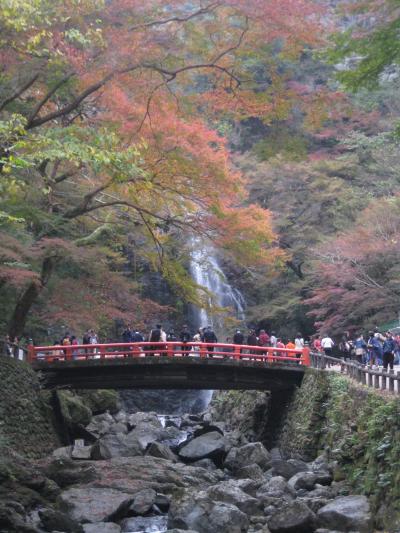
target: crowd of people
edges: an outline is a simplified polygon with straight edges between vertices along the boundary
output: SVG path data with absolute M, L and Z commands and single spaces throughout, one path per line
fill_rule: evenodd
M 186 343 L 198 343 L 213 344 L 219 342 L 212 326 L 203 327 L 197 330 L 196 334 L 191 333 L 188 326 L 184 325 L 178 334 L 172 328 L 167 333 L 159 323 L 147 336 L 129 326 L 122 332 L 122 340 L 124 343 L 137 342 L 178 342 L 182 343 L 182 351 L 186 353 L 190 350 L 196 351 L 200 350 L 198 346 L 194 346 L 190 348 L 185 346 Z M 247 334 L 243 333 L 240 329 L 236 329 L 232 337 L 228 336 L 220 343 L 226 345 L 245 345 L 249 346 L 285 348 L 291 350 L 297 350 L 301 349 L 306 345 L 302 334 L 298 333 L 295 338 L 284 343 L 282 339 L 273 332 L 269 335 L 263 328 L 258 332 L 254 329 L 250 329 Z M 222 351 L 227 352 L 232 351 L 229 346 L 225 346 Z M 207 351 L 212 353 L 215 348 L 208 346 Z
M 393 368 L 395 364 L 400 364 L 400 334 L 393 334 L 390 330 L 383 334 L 376 328 L 365 336 L 361 334 L 352 336 L 347 330 L 339 340 L 335 341 L 328 335 L 317 335 L 305 342 L 302 334 L 298 333 L 294 338 L 285 341 L 273 331 L 269 334 L 265 329 L 258 330 L 252 329 L 245 333 L 239 329 L 235 330 L 233 334 L 220 341 L 222 345 L 219 352 L 234 352 L 230 345 L 239 345 L 244 347 L 241 353 L 263 353 L 250 347 L 273 347 L 289 350 L 288 355 L 299 356 L 298 350 L 302 350 L 307 343 L 312 349 L 325 355 L 339 357 L 345 360 L 354 360 L 364 365 L 368 365 L 374 368 L 382 366 L 385 370 Z M 119 342 L 127 343 L 145 343 L 141 352 L 151 355 L 155 353 L 160 353 L 160 343 L 176 342 L 180 344 L 180 351 L 183 356 L 188 356 L 190 352 L 199 352 L 201 343 L 206 344 L 208 353 L 211 357 L 215 349 L 212 345 L 219 342 L 212 326 L 202 327 L 193 334 L 185 323 L 178 333 L 172 328 L 165 332 L 161 324 L 157 324 L 149 333 L 145 334 L 129 325 L 123 331 Z M 100 344 L 99 335 L 92 329 L 88 329 L 83 335 L 81 341 L 74 335 L 67 332 L 59 339 L 54 340 L 55 349 L 61 356 L 67 346 L 90 345 Z M 12 341 L 6 336 L 4 344 L 4 354 L 13 357 L 17 357 L 18 342 Z M 85 353 L 97 353 L 98 349 L 94 346 L 85 348 Z M 71 351 L 74 356 L 79 354 L 79 349 Z M 161 355 L 167 355 L 163 350 Z M 157 343 L 152 347 L 151 342 Z
M 324 353 L 328 356 L 337 355 L 345 360 L 354 360 L 364 365 L 368 365 L 374 368 L 382 366 L 386 371 L 388 368 L 393 369 L 394 365 L 400 363 L 400 335 L 388 331 L 382 334 L 377 327 L 374 331 L 369 331 L 367 336 L 360 334 L 353 336 L 346 330 L 337 346 L 337 354 L 334 353 L 335 343 L 329 335 L 315 337 L 312 344 L 314 349 L 318 352 Z

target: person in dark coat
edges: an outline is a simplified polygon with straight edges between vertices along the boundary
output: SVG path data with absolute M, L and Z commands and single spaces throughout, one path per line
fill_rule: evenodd
M 203 339 L 206 344 L 209 343 L 215 343 L 219 342 L 211 326 L 208 326 L 205 330 L 203 334 L 204 339 Z M 207 351 L 209 356 L 213 358 L 212 352 L 214 352 L 214 346 L 207 345 Z
M 258 346 L 259 342 L 259 340 L 254 330 L 250 330 L 249 334 L 247 338 L 247 344 L 250 346 Z M 256 350 L 250 350 L 251 355 L 252 354 L 255 354 L 260 353 Z
M 132 331 L 131 326 L 129 326 L 123 331 L 122 335 L 122 339 L 124 343 L 128 343 L 132 342 Z
M 240 345 L 244 344 L 245 337 L 244 336 L 242 332 L 238 329 L 235 333 L 233 337 L 233 344 Z
M 192 340 L 192 336 L 189 330 L 187 325 L 183 325 L 182 332 L 181 330 L 180 336 L 180 340 L 182 343 L 181 349 L 182 351 L 182 356 L 187 357 L 189 353 L 190 349 L 190 347 L 186 344 Z

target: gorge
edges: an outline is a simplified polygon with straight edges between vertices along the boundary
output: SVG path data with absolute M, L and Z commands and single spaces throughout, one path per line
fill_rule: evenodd
M 203 403 L 201 412 L 184 412 L 188 403 L 181 391 L 169 391 L 170 397 L 152 390 L 152 401 L 138 391 L 135 404 L 127 404 L 113 391 L 83 391 L 78 394 L 65 390 L 40 392 L 36 377 L 25 363 L 1 357 L 0 428 L 0 531 L 5 533 L 84 532 L 141 532 L 156 533 L 186 531 L 201 533 L 262 533 L 350 531 L 397 531 L 399 521 L 397 469 L 399 399 L 382 398 L 378 394 L 361 389 L 340 375 L 309 369 L 300 387 L 287 397 L 278 416 L 273 417 L 275 409 L 268 392 L 216 391 L 207 409 Z M 174 405 L 179 414 L 163 414 L 167 401 Z

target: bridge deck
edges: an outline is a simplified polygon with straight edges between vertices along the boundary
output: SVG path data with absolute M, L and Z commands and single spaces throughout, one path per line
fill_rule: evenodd
M 115 389 L 132 388 L 174 389 L 178 388 L 195 389 L 284 389 L 300 383 L 306 366 L 310 364 L 309 352 L 308 348 L 301 350 L 267 347 L 219 344 L 167 342 L 143 342 L 139 343 L 120 343 L 92 345 L 29 347 L 29 360 L 35 370 L 40 371 L 43 387 L 68 386 L 77 389 L 111 388 Z
M 191 357 L 173 358 L 148 356 L 137 358 L 111 359 L 90 359 L 82 361 L 55 361 L 50 364 L 44 361 L 35 361 L 32 368 L 41 372 L 42 386 L 49 388 L 67 386 L 77 389 L 133 389 L 137 388 L 160 389 L 228 389 L 257 390 L 283 390 L 300 384 L 306 367 L 295 362 L 289 363 L 266 363 L 262 361 L 223 359 L 203 359 Z

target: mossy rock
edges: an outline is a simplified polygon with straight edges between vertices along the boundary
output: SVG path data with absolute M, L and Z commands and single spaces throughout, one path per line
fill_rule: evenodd
M 57 391 L 57 396 L 59 401 L 60 411 L 62 417 L 67 426 L 72 427 L 78 425 L 86 426 L 90 423 L 92 416 L 92 411 L 83 401 L 79 396 L 69 391 Z
M 116 413 L 119 409 L 118 400 L 118 393 L 113 390 L 85 390 L 83 391 L 79 391 L 78 393 L 81 398 L 86 406 L 91 410 L 94 415 L 101 414 L 108 411 L 112 414 Z

